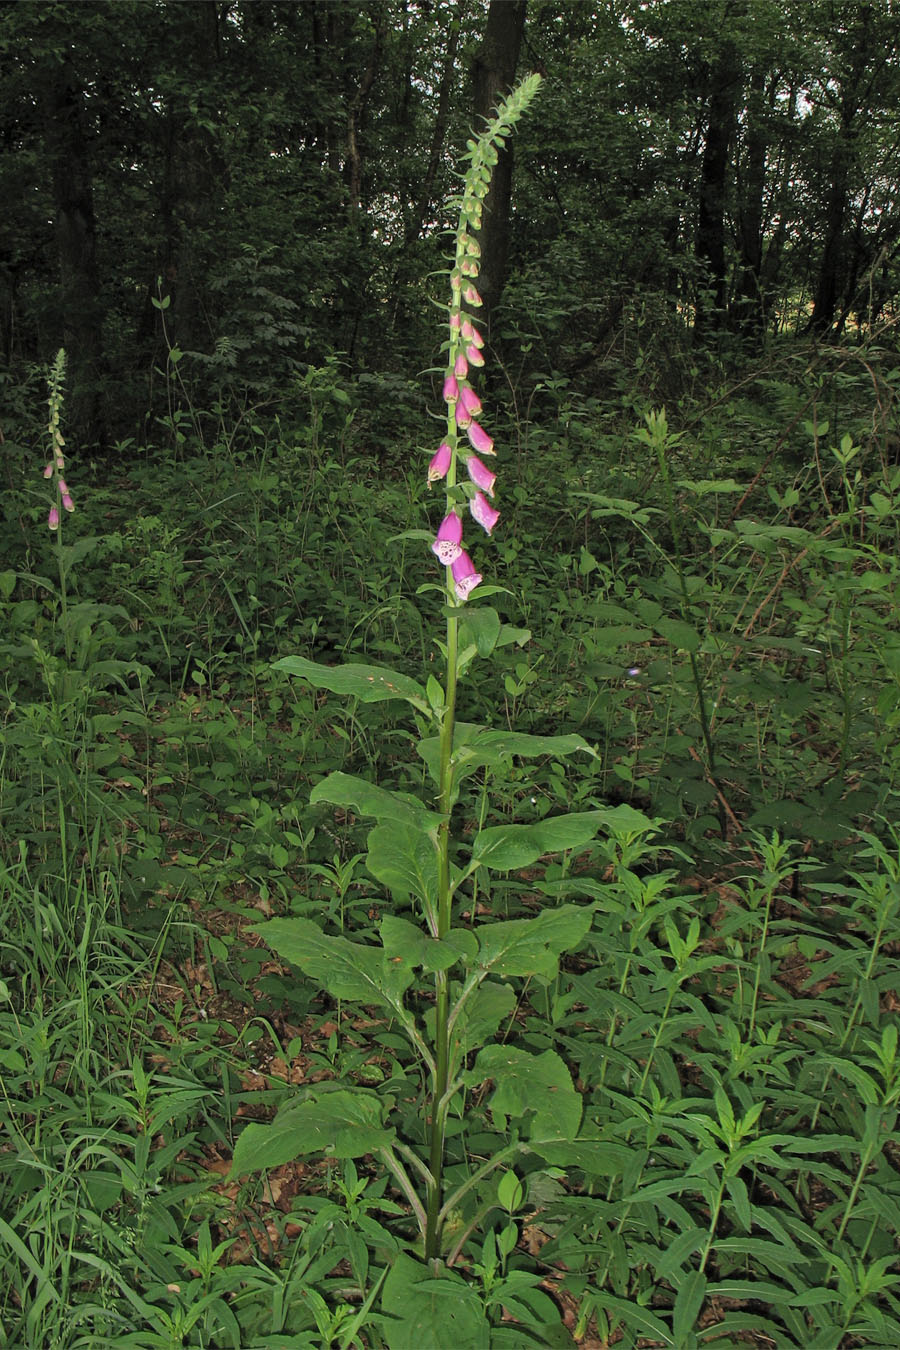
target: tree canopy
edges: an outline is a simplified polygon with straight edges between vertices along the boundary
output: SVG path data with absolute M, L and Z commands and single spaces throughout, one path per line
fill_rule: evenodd
M 894 0 L 615 0 L 589 5 L 556 0 L 364 0 L 335 4 L 311 0 L 117 0 L 24 2 L 1 8 L 0 191 L 7 208 L 0 243 L 0 342 L 8 370 L 17 378 L 66 343 L 72 364 L 70 412 L 86 442 L 109 446 L 167 407 L 159 372 L 174 354 L 180 381 L 204 400 L 286 398 L 293 380 L 334 353 L 344 353 L 357 369 L 395 375 L 430 363 L 429 309 L 434 273 L 446 265 L 445 201 L 455 185 L 453 155 L 517 73 L 536 68 L 547 76 L 542 106 L 495 185 L 484 281 L 495 341 L 512 322 L 531 332 L 562 370 L 607 380 L 635 332 L 670 349 L 723 350 L 757 345 L 784 331 L 827 337 L 893 317 L 898 285 L 900 150 L 894 128 L 900 93 L 900 21 Z

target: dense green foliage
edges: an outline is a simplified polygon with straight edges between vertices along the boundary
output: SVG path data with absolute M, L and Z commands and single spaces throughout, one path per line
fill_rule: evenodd
M 506 284 L 491 313 L 489 378 L 503 523 L 472 555 L 497 589 L 488 604 L 515 638 L 476 662 L 458 697 L 463 722 L 510 733 L 509 750 L 474 762 L 459 786 L 458 845 L 496 827 L 536 827 L 530 858 L 484 871 L 456 897 L 458 931 L 537 921 L 560 940 L 508 965 L 463 1026 L 464 1083 L 448 1112 L 446 1264 L 424 1266 L 408 1197 L 377 1159 L 385 1134 L 425 1147 L 427 1088 L 395 1018 L 357 992 L 377 950 L 406 970 L 428 965 L 370 834 L 373 796 L 335 806 L 334 774 L 429 799 L 420 710 L 292 677 L 307 664 L 388 666 L 423 684 L 436 669 L 441 610 L 428 543 L 444 509 L 424 477 L 440 428 L 434 301 L 446 291 L 445 203 L 472 115 L 471 63 L 487 59 L 485 4 L 144 3 L 4 5 L 0 183 L 10 211 L 3 240 L 3 512 L 0 583 L 0 1347 L 299 1348 L 768 1345 L 840 1350 L 900 1344 L 897 953 L 900 948 L 900 469 L 897 462 L 896 280 L 898 32 L 892 3 L 530 3 L 519 64 L 547 71 L 541 105 L 516 140 Z M 46 369 L 64 337 L 71 347 L 61 425 L 74 512 L 46 530 L 59 474 L 47 480 Z M 231 1177 L 235 1148 L 298 1103 L 311 1157 Z M 593 843 L 554 851 L 554 823 L 568 810 L 596 820 Z M 596 754 L 534 754 L 527 735 L 580 739 Z M 293 956 L 260 938 L 288 919 L 310 938 Z M 360 967 L 306 978 L 352 946 Z M 315 1134 L 325 1099 L 347 1129 Z M 420 973 L 411 987 L 425 1024 L 431 997 Z M 86 231 L 77 250 L 64 226 L 69 207 Z M 553 1142 L 561 1117 L 575 1120 L 576 1143 Z

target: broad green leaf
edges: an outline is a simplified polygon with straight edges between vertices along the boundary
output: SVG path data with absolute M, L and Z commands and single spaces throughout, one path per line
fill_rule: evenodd
M 491 827 L 479 832 L 474 841 L 472 849 L 472 861 L 497 870 L 510 870 L 528 866 L 544 855 L 583 847 L 593 839 L 603 823 L 602 812 L 594 811 L 555 816 L 532 824 Z
M 315 804 L 322 801 L 354 809 L 359 815 L 372 817 L 379 821 L 399 821 L 427 831 L 435 831 L 441 823 L 440 815 L 427 809 L 412 795 L 384 789 L 355 776 L 335 771 L 316 785 L 310 793 L 310 803 Z
M 469 744 L 479 748 L 483 747 L 496 751 L 505 756 L 515 755 L 527 758 L 546 756 L 568 756 L 580 751 L 596 758 L 596 751 L 584 738 L 576 734 L 545 736 L 501 731 L 485 728 Z
M 594 1177 L 602 1177 L 608 1180 L 622 1175 L 631 1160 L 633 1151 L 625 1145 L 612 1141 L 573 1138 L 565 1141 L 546 1140 L 534 1144 L 535 1150 L 552 1166 L 576 1168 Z
M 392 973 L 389 991 L 385 986 L 384 960 L 381 948 L 353 942 L 345 938 L 325 935 L 314 921 L 300 917 L 275 919 L 253 926 L 256 931 L 278 956 L 300 969 L 335 998 L 356 1000 L 368 1004 L 391 1007 L 395 1006 L 397 994 L 412 982 L 412 971 Z
M 366 861 L 369 872 L 395 896 L 406 897 L 414 894 L 428 909 L 436 906 L 438 890 L 438 860 L 436 846 L 430 835 L 409 824 L 397 822 L 389 825 L 378 825 L 368 834 L 368 852 Z
M 481 767 L 500 769 L 514 756 L 526 758 L 547 757 L 566 757 L 578 752 L 596 756 L 593 746 L 576 734 L 557 736 L 537 736 L 524 733 L 504 732 L 472 724 L 458 722 L 455 727 L 452 760 L 454 784 L 458 784 Z M 440 741 L 437 736 L 420 740 L 417 748 L 435 782 L 439 781 Z
M 465 1074 L 464 1081 L 471 1086 L 477 1086 L 488 1080 L 494 1081 L 495 1089 L 490 1101 L 490 1110 L 494 1116 L 521 1117 L 534 1113 L 529 1128 L 529 1137 L 535 1143 L 545 1140 L 572 1140 L 577 1133 L 582 1113 L 582 1101 L 572 1082 L 570 1072 L 558 1054 L 550 1049 L 536 1056 L 512 1046 L 488 1045 L 480 1051 L 471 1070 Z
M 339 1158 L 359 1157 L 390 1145 L 395 1136 L 395 1131 L 382 1125 L 384 1114 L 391 1104 L 389 1099 L 380 1099 L 373 1093 L 358 1089 L 339 1089 L 332 1091 L 322 1088 L 311 1090 L 309 1097 L 282 1108 L 270 1124 L 250 1123 L 240 1135 L 235 1146 L 230 1176 L 238 1176 L 261 1170 L 275 1168 L 302 1156 L 321 1151 Z
M 500 633 L 501 623 L 497 611 L 487 606 L 467 608 L 464 620 L 460 623 L 459 642 L 460 650 L 474 642 L 480 656 L 485 657 L 490 655 L 496 645 Z
M 351 664 L 328 667 L 299 656 L 287 656 L 272 664 L 273 668 L 306 680 L 316 688 L 322 688 L 346 697 L 356 697 L 362 702 L 369 703 L 393 699 L 404 699 L 426 714 L 431 711 L 423 687 L 409 677 L 385 667 Z
M 388 1323 L 388 1344 L 397 1347 L 426 1347 L 430 1350 L 483 1350 L 490 1342 L 490 1328 L 484 1317 L 481 1301 L 475 1289 L 452 1270 L 439 1266 L 440 1276 L 436 1279 L 432 1269 L 402 1252 L 395 1256 L 382 1293 L 382 1309 L 389 1317 L 398 1319 Z
M 409 969 L 422 968 L 429 972 L 448 969 L 461 959 L 472 960 L 478 949 L 478 941 L 470 929 L 453 928 L 444 940 L 434 939 L 425 931 L 407 920 L 391 915 L 385 915 L 381 921 L 380 930 L 386 960 Z
M 656 630 L 665 640 L 678 649 L 690 652 L 696 652 L 700 645 L 700 637 L 692 626 L 681 620 L 664 618 L 657 621 L 654 626 Z
M 487 1040 L 495 1035 L 502 1023 L 513 1015 L 517 1001 L 513 986 L 487 979 L 483 981 L 469 996 L 454 1017 L 451 1034 L 454 1047 L 459 1057 L 465 1056 L 483 1046 Z
M 593 916 L 593 906 L 564 905 L 552 910 L 545 910 L 531 919 L 511 920 L 479 925 L 475 932 L 479 942 L 478 966 L 495 975 L 506 976 L 540 975 L 551 980 L 556 975 L 559 957 L 563 952 L 574 949 L 590 929 Z

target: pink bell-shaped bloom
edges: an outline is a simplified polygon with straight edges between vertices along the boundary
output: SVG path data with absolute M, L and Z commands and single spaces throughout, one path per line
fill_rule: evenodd
M 494 455 L 493 441 L 477 421 L 472 421 L 466 430 L 473 449 L 483 454 Z
M 468 364 L 464 354 L 460 352 L 455 359 L 454 370 L 454 375 L 460 379 L 465 379 L 468 372 Z
M 47 523 L 50 530 L 55 531 L 58 529 L 60 518 L 58 507 L 52 506 L 49 511 Z
M 463 296 L 467 304 L 474 308 L 482 306 L 483 302 L 479 293 L 475 287 L 470 284 L 465 289 Z
M 428 470 L 428 480 L 429 484 L 444 478 L 449 470 L 452 457 L 452 451 L 450 445 L 444 440 L 430 462 Z
M 485 362 L 480 350 L 472 343 L 466 350 L 466 357 L 471 366 L 480 368 L 484 366 Z
M 480 350 L 484 345 L 484 340 L 480 333 L 474 326 L 468 318 L 462 320 L 460 332 L 466 342 L 471 342 Z
M 479 488 L 493 497 L 493 490 L 496 477 L 483 463 L 476 455 L 469 455 L 466 464 L 468 474 L 472 482 Z
M 469 555 L 463 549 L 451 565 L 451 570 L 457 597 L 463 603 L 483 579 L 481 574 L 477 573 Z
M 447 514 L 442 522 L 432 546 L 432 550 L 445 566 L 453 564 L 462 553 L 461 543 L 463 530 L 461 518 L 452 511 Z
M 73 512 L 75 508 L 73 500 L 71 496 L 67 491 L 62 494 L 62 505 L 67 512 Z
M 470 514 L 486 531 L 490 535 L 500 516 L 500 512 L 492 506 L 482 492 L 478 491 L 469 503 Z
M 477 416 L 482 410 L 482 406 L 481 401 L 473 389 L 467 384 L 460 386 L 459 396 L 459 400 L 471 417 Z
M 471 417 L 461 400 L 455 404 L 455 417 L 457 425 L 460 429 L 467 429 L 471 423 Z
M 443 384 L 443 399 L 448 402 L 455 401 L 459 395 L 459 385 L 454 375 L 447 375 Z
M 48 479 L 52 476 L 53 470 L 53 463 L 51 462 L 46 465 L 43 475 L 44 479 Z
M 455 310 L 450 313 L 449 324 L 451 330 L 458 331 L 461 325 L 461 318 L 459 310 Z
M 69 491 L 67 485 L 64 479 L 60 478 L 58 482 L 60 492 L 64 497 Z

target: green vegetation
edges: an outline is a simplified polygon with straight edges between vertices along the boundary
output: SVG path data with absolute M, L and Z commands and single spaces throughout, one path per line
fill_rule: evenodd
M 461 73 L 492 19 L 476 5 L 450 40 L 446 5 L 268 5 L 18 5 L 0 15 L 0 39 L 19 55 L 0 86 L 22 185 L 36 177 L 12 233 L 1 454 L 6 478 L 0 558 L 0 1347 L 9 1349 L 520 1350 L 531 1346 L 886 1348 L 900 1343 L 900 1161 L 897 955 L 900 945 L 900 480 L 896 428 L 896 152 L 875 113 L 896 94 L 900 56 L 890 4 L 835 6 L 734 6 L 735 44 L 718 40 L 725 4 L 591 7 L 536 3 L 522 15 L 523 58 L 546 64 L 543 93 L 519 131 L 505 284 L 485 285 L 485 416 L 496 446 L 498 525 L 490 539 L 466 521 L 466 546 L 484 580 L 462 609 L 455 773 L 438 750 L 452 605 L 429 545 L 448 505 L 426 473 L 445 426 L 434 302 L 446 306 L 445 149 L 472 118 Z M 106 275 L 77 351 L 38 243 L 59 192 L 52 113 L 29 104 L 59 68 L 83 102 Z M 135 227 L 143 272 L 125 267 L 129 212 L 167 185 L 173 244 L 191 250 L 193 299 L 156 277 L 151 225 Z M 765 304 L 749 305 L 745 218 L 753 109 L 765 127 Z M 449 1030 L 441 1187 L 435 1187 L 430 1038 L 471 974 L 473 989 Z M 448 839 L 451 923 L 427 936 L 429 831 L 455 796 Z M 719 276 L 712 218 L 687 211 L 713 181 L 714 111 L 733 128 L 723 172 L 724 272 Z M 259 95 L 294 52 L 319 99 L 319 123 L 303 131 L 285 95 Z M 167 118 L 173 141 L 152 140 L 151 173 L 114 201 L 112 160 L 140 164 L 140 130 Z M 244 206 L 215 247 L 214 148 L 232 170 L 224 192 Z M 442 130 L 434 182 L 412 191 L 431 130 Z M 263 164 L 263 125 L 306 149 Z M 149 288 L 143 329 L 123 302 L 137 275 Z M 414 36 L 429 56 L 432 83 L 402 63 Z M 359 119 L 358 165 L 342 157 L 348 110 Z M 884 59 L 867 87 L 849 78 L 876 47 Z M 138 32 L 149 40 L 114 67 L 115 41 Z M 386 666 L 402 698 L 367 688 Z M 87 302 L 71 256 L 62 279 Z M 191 153 L 168 178 L 159 155 Z M 840 182 L 846 211 L 829 246 Z

